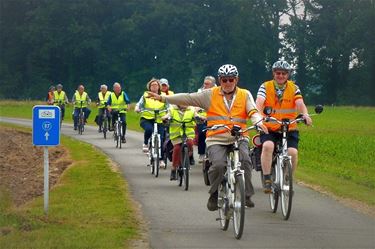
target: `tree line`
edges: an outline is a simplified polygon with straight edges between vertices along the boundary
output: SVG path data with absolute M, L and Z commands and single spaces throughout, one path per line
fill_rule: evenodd
M 271 78 L 271 64 L 281 57 L 292 63 L 295 69 L 292 77 L 302 90 L 308 104 L 318 103 L 344 105 L 375 105 L 375 45 L 375 4 L 372 0 L 146 0 L 0 0 L 0 98 L 31 99 L 43 98 L 50 84 L 62 83 L 69 94 L 73 93 L 79 83 L 83 83 L 92 97 L 99 89 L 99 85 L 105 83 L 110 86 L 116 81 L 121 83 L 133 101 L 137 100 L 145 88 L 146 82 L 152 77 L 167 78 L 175 92 L 193 92 L 200 86 L 205 75 L 215 75 L 219 66 L 228 63 L 236 65 L 240 73 L 240 85 L 251 90 L 254 95 L 262 82 Z

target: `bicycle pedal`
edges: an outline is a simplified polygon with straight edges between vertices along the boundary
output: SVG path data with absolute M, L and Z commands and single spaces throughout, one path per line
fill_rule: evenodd
M 216 221 L 220 221 L 224 219 L 218 218 L 216 218 Z

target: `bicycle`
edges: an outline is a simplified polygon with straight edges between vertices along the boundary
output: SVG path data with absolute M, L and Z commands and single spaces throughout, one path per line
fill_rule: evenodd
M 123 129 L 122 124 L 120 113 L 121 110 L 113 110 L 112 112 L 112 116 L 118 115 L 117 116 L 117 121 L 116 119 L 113 129 L 114 127 L 114 131 L 113 136 L 116 146 L 116 148 L 122 148 L 122 144 L 121 139 L 122 138 L 124 133 Z
M 104 139 L 106 139 L 109 125 L 108 120 L 109 112 L 108 114 L 108 109 L 105 107 L 103 111 L 101 119 L 102 123 L 102 130 Z
M 291 158 L 288 153 L 287 140 L 288 133 L 290 125 L 295 123 L 306 122 L 301 114 L 297 116 L 294 120 L 286 119 L 279 120 L 273 117 L 268 116 L 272 113 L 272 107 L 264 107 L 264 113 L 266 116 L 263 120 L 266 122 L 275 122 L 281 125 L 281 130 L 282 138 L 276 143 L 272 161 L 271 176 L 272 182 L 272 191 L 269 195 L 270 208 L 274 214 L 277 210 L 279 198 L 281 199 L 281 210 L 284 220 L 288 220 L 289 219 L 292 207 L 292 202 L 294 193 L 293 186 L 293 176 Z M 315 109 L 316 114 L 320 114 L 323 110 L 323 106 L 319 105 Z
M 63 118 L 63 109 L 65 106 L 65 101 L 61 100 L 57 100 L 57 102 L 55 99 L 54 104 L 58 104 L 57 105 L 60 109 L 60 129 L 62 124 Z
M 215 126 L 205 128 L 208 130 L 214 130 L 224 128 L 228 130 L 235 139 L 227 155 L 227 167 L 222 181 L 218 189 L 218 202 L 219 218 L 216 220 L 220 221 L 220 226 L 223 231 L 228 230 L 230 219 L 233 221 L 234 233 L 236 239 L 240 239 L 243 233 L 245 217 L 245 187 L 244 170 L 241 169 L 241 163 L 239 160 L 239 141 L 242 137 L 242 134 L 252 129 L 256 129 L 256 125 L 247 128 L 242 130 L 240 126 L 234 125 L 232 129 L 225 125 L 213 125 Z
M 182 138 L 181 149 L 181 162 L 177 170 L 178 181 L 178 185 L 181 187 L 183 183 L 184 185 L 184 189 L 186 192 L 189 188 L 190 167 L 190 163 L 188 146 L 187 143 L 188 137 L 186 133 L 186 128 L 190 127 L 186 125 L 191 122 L 195 119 L 193 117 L 193 119 L 186 121 L 179 121 L 175 119 L 170 119 L 174 122 L 181 124 L 182 131 L 182 135 L 181 140 Z
M 158 132 L 158 123 L 156 122 L 158 115 L 159 115 L 164 112 L 167 112 L 167 109 L 158 110 L 158 109 L 147 109 L 140 111 L 143 112 L 153 112 L 154 114 L 154 118 L 153 131 L 151 136 L 148 142 L 149 148 L 149 152 L 148 154 L 150 163 L 146 166 L 150 166 L 151 172 L 155 177 L 158 177 L 159 173 L 161 150 L 161 145 L 162 143 L 160 134 Z
M 81 135 L 82 135 L 84 131 L 85 121 L 85 114 L 83 110 L 83 107 L 82 106 L 85 101 L 82 101 L 81 99 L 80 104 L 78 120 L 78 134 Z

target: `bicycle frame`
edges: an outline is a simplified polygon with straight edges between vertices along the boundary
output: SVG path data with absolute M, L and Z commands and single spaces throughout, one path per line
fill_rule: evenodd
M 140 112 L 153 112 L 154 116 L 153 131 L 149 141 L 150 148 L 149 149 L 149 154 L 148 154 L 150 162 L 151 169 L 151 173 L 155 175 L 155 177 L 158 177 L 159 171 L 159 165 L 161 158 L 161 146 L 162 142 L 161 140 L 161 136 L 158 132 L 158 127 L 157 118 L 159 114 L 163 112 L 167 112 L 167 109 L 157 110 L 159 109 L 145 109 Z M 157 141 L 157 144 L 155 144 L 155 141 Z
M 240 126 L 235 125 L 231 128 L 225 125 L 215 125 L 211 127 L 207 127 L 207 129 L 213 130 L 221 128 L 227 129 L 235 139 L 227 155 L 227 165 L 223 180 L 220 185 L 218 191 L 218 197 L 219 219 L 222 230 L 227 230 L 228 228 L 230 219 L 232 219 L 236 239 L 240 239 L 243 233 L 245 214 L 245 183 L 244 170 L 241 169 L 241 163 L 239 159 L 239 142 L 243 133 L 251 129 L 255 129 L 257 126 L 255 125 L 242 130 Z
M 187 191 L 189 187 L 189 178 L 190 164 L 188 161 L 187 165 L 188 166 L 184 165 L 183 161 L 185 157 L 184 158 L 184 153 L 185 149 L 185 147 L 188 154 L 188 149 L 187 140 L 188 138 L 186 134 L 186 128 L 187 128 L 186 124 L 190 123 L 195 119 L 193 119 L 186 121 L 180 121 L 173 119 L 171 120 L 174 122 L 176 122 L 181 124 L 182 131 L 183 133 L 181 139 L 182 140 L 181 147 L 181 160 L 179 170 L 179 175 L 180 179 L 179 182 L 179 186 L 182 186 L 183 180 L 184 179 L 185 179 L 184 184 L 185 184 L 185 188 L 183 188 Z

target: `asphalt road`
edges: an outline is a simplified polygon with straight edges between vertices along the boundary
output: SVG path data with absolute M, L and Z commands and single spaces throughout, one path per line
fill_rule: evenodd
M 244 233 L 241 240 L 234 239 L 232 223 L 227 231 L 221 231 L 217 220 L 218 212 L 209 212 L 206 207 L 208 196 L 208 188 L 204 185 L 200 167 L 197 165 L 192 168 L 191 182 L 189 191 L 184 191 L 178 187 L 176 182 L 169 182 L 169 170 L 161 170 L 160 175 L 156 178 L 150 174 L 150 170 L 146 167 L 148 159 L 141 151 L 143 134 L 136 132 L 128 131 L 127 142 L 122 149 L 116 149 L 112 139 L 104 140 L 95 127 L 87 127 L 83 135 L 76 134 L 71 125 L 63 125 L 62 133 L 92 144 L 99 148 L 120 165 L 124 176 L 129 183 L 133 198 L 140 203 L 143 215 L 148 225 L 150 244 L 151 248 L 280 248 L 375 248 L 375 219 L 359 213 L 326 196 L 307 188 L 296 186 L 291 217 L 288 221 L 284 221 L 279 211 L 274 214 L 269 211 L 268 196 L 262 193 L 259 174 L 254 171 L 253 180 L 256 194 L 252 197 L 256 208 L 246 209 L 246 213 Z M 1 118 L 0 121 L 9 122 L 30 126 L 30 121 L 15 119 Z

